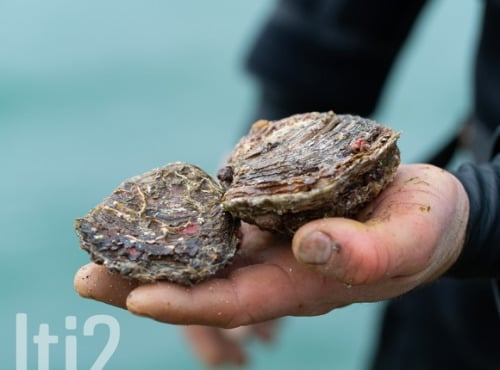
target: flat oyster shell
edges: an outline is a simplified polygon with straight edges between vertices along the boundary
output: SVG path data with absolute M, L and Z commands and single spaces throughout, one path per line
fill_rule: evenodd
M 84 217 L 76 220 L 75 228 L 80 238 L 82 248 L 91 255 L 91 259 L 97 263 L 106 265 L 111 272 L 118 272 L 127 277 L 146 282 L 164 279 L 186 285 L 190 285 L 205 279 L 230 262 L 235 254 L 239 242 L 236 233 L 240 223 L 221 208 L 222 187 L 206 173 L 197 167 L 183 163 L 173 163 L 125 181 L 107 198 Z
M 219 179 L 225 183 L 226 191 L 222 199 L 224 209 L 236 217 L 270 231 L 292 234 L 303 224 L 314 219 L 333 216 L 354 217 L 366 203 L 374 199 L 385 186 L 392 180 L 400 161 L 399 151 L 396 144 L 399 133 L 372 120 L 350 115 L 337 115 L 332 112 L 321 113 L 313 112 L 293 116 L 275 121 L 258 121 L 253 125 L 249 134 L 241 139 L 234 149 L 227 162 L 227 166 L 219 170 Z

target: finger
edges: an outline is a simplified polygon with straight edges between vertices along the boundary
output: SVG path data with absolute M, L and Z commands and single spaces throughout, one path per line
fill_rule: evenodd
M 190 343 L 194 352 L 201 361 L 207 365 L 212 366 L 235 365 L 242 366 L 246 361 L 246 357 L 242 348 L 238 343 L 225 336 L 221 329 L 210 327 L 193 325 L 184 327 L 184 332 Z
M 262 341 L 267 342 L 271 341 L 275 333 L 276 325 L 277 320 L 273 320 L 267 322 L 259 323 L 245 326 L 241 326 L 231 329 L 224 329 L 222 332 L 223 335 L 232 340 L 241 343 L 243 343 L 256 337 Z
M 268 302 L 270 290 L 276 296 L 279 292 L 269 286 L 268 277 L 279 283 L 283 279 L 281 270 L 273 266 L 252 266 L 238 270 L 238 274 L 231 274 L 229 279 L 214 279 L 189 288 L 185 288 L 169 283 L 161 283 L 140 287 L 131 292 L 127 300 L 128 310 L 136 314 L 149 317 L 164 322 L 176 324 L 186 324 L 211 325 L 226 328 L 231 328 L 252 323 L 256 321 L 265 321 L 271 316 L 280 315 L 273 307 L 264 308 L 260 302 Z M 285 299 L 290 299 L 289 295 L 280 293 Z M 249 276 L 254 276 L 254 281 L 250 280 Z
M 326 277 L 338 280 L 346 284 L 354 285 L 375 283 L 389 274 L 399 274 L 398 264 L 404 261 L 397 258 L 400 248 L 396 244 L 394 235 L 386 234 L 386 238 L 380 238 L 378 230 L 366 226 L 353 220 L 338 218 L 332 218 L 312 222 L 303 227 L 296 233 L 293 243 L 293 252 L 298 260 Z
M 333 218 L 314 221 L 304 226 L 296 233 L 292 245 L 294 256 L 300 261 L 329 278 L 333 278 L 348 284 L 354 285 L 375 283 L 383 279 L 394 277 L 410 275 L 419 271 L 424 263 L 430 259 L 430 251 L 425 248 L 429 243 L 423 240 L 426 236 L 423 231 L 427 228 L 423 225 L 418 226 L 419 220 L 393 212 L 390 217 L 375 223 L 361 223 L 354 220 L 339 218 Z M 428 234 L 433 234 L 432 230 L 427 229 Z M 416 229 L 422 232 L 417 234 Z M 434 227 L 430 223 L 429 228 Z
M 313 221 L 299 229 L 293 240 L 293 252 L 297 259 L 327 277 L 336 279 L 349 284 L 364 284 L 375 283 L 384 279 L 406 277 L 427 270 L 433 258 L 434 248 L 442 233 L 440 227 L 443 219 L 452 218 L 443 213 L 437 205 L 443 202 L 439 195 L 433 193 L 429 186 L 432 180 L 413 177 L 409 178 L 404 169 L 395 181 L 397 185 L 385 191 L 368 212 L 370 216 L 365 216 L 365 223 L 349 219 L 333 218 Z
M 74 286 L 76 290 L 82 297 L 94 299 L 117 307 L 126 308 L 126 300 L 129 293 L 138 286 L 137 282 L 125 279 L 118 275 L 110 273 L 105 266 L 90 263 L 80 268 L 76 274 L 74 280 Z
M 252 326 L 252 329 L 255 335 L 261 340 L 265 342 L 269 342 L 272 341 L 276 333 L 277 329 L 278 320 L 274 320 L 266 322 L 257 324 L 256 324 Z
M 239 231 L 241 236 L 239 255 L 244 256 L 250 255 L 260 250 L 274 246 L 278 244 L 281 244 L 286 241 L 284 237 L 279 235 L 274 234 L 268 231 L 261 230 L 261 229 L 254 225 L 248 224 L 243 222 L 241 226 Z
M 325 288 L 325 281 L 317 274 L 305 268 L 295 261 L 289 249 L 277 248 L 266 251 L 261 257 L 267 262 L 248 266 L 234 271 L 225 279 L 212 279 L 189 288 L 165 282 L 138 287 L 128 296 L 127 307 L 131 312 L 160 321 L 175 324 L 196 324 L 230 328 L 267 321 L 287 315 L 308 315 L 324 313 L 328 309 L 316 303 L 318 298 L 325 294 L 333 294 L 334 285 L 329 290 Z M 333 306 L 329 304 L 328 311 Z

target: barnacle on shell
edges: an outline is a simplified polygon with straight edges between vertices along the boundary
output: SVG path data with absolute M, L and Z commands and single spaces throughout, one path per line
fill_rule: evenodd
M 262 229 L 291 235 L 303 224 L 314 219 L 336 216 L 353 217 L 393 179 L 400 161 L 397 140 L 399 135 L 390 128 L 357 116 L 312 112 L 293 116 L 275 121 L 257 121 L 249 133 L 236 145 L 227 162 L 218 172 L 219 183 L 198 167 L 180 162 L 170 164 L 125 181 L 107 198 L 82 218 L 76 220 L 75 226 L 82 248 L 88 252 L 93 260 L 124 276 L 142 281 L 167 280 L 186 285 L 190 285 L 208 278 L 233 260 L 239 243 L 237 232 L 241 220 L 258 225 Z

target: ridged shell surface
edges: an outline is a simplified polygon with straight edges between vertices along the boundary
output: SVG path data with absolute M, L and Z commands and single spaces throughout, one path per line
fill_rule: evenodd
M 107 266 L 110 270 L 140 281 L 167 280 L 185 285 L 190 285 L 213 275 L 232 260 L 238 245 L 237 230 L 240 222 L 222 209 L 221 202 L 223 190 L 218 183 L 198 167 L 183 163 L 173 163 L 127 180 L 123 183 L 107 198 L 84 217 L 76 220 L 75 229 L 80 237 L 81 247 L 89 253 L 93 261 Z
M 357 116 L 312 112 L 293 116 L 277 121 L 258 121 L 253 125 L 249 134 L 241 139 L 232 152 L 225 167 L 219 171 L 219 177 L 227 189 L 222 199 L 224 208 L 236 217 L 270 231 L 292 234 L 303 224 L 313 219 L 332 216 L 354 217 L 366 203 L 374 199 L 385 186 L 392 180 L 400 162 L 399 151 L 396 144 L 399 134 L 375 121 Z

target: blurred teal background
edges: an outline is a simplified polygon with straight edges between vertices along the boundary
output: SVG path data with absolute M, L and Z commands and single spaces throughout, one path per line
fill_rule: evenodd
M 113 315 L 121 325 L 120 343 L 104 369 L 202 369 L 176 328 L 133 316 L 121 310 L 80 298 L 73 290 L 73 274 L 89 257 L 78 248 L 72 220 L 85 214 L 125 178 L 178 159 L 196 164 L 213 173 L 249 122 L 255 98 L 255 87 L 241 66 L 247 49 L 274 2 L 268 0 L 207 2 L 190 0 L 142 1 L 117 1 L 8 0 L 0 2 L 0 212 L 1 251 L 0 346 L 1 369 L 16 369 L 16 313 L 28 314 L 28 369 L 37 369 L 37 347 L 32 341 L 42 323 L 49 324 L 50 334 L 59 336 L 59 343 L 50 346 L 50 369 L 65 369 L 65 336 L 76 335 L 78 369 L 89 369 L 107 340 L 107 329 L 98 327 L 95 336 L 83 336 L 82 326 L 89 317 L 99 314 Z M 404 132 L 400 142 L 405 163 L 419 161 L 457 129 L 458 122 L 467 115 L 470 106 L 472 57 L 481 7 L 481 1 L 431 0 L 395 68 L 375 118 Z M 382 304 L 360 304 L 314 318 L 286 318 L 274 344 L 250 343 L 250 369 L 323 369 L 362 370 L 371 356 Z M 76 316 L 77 330 L 65 330 L 65 316 Z

